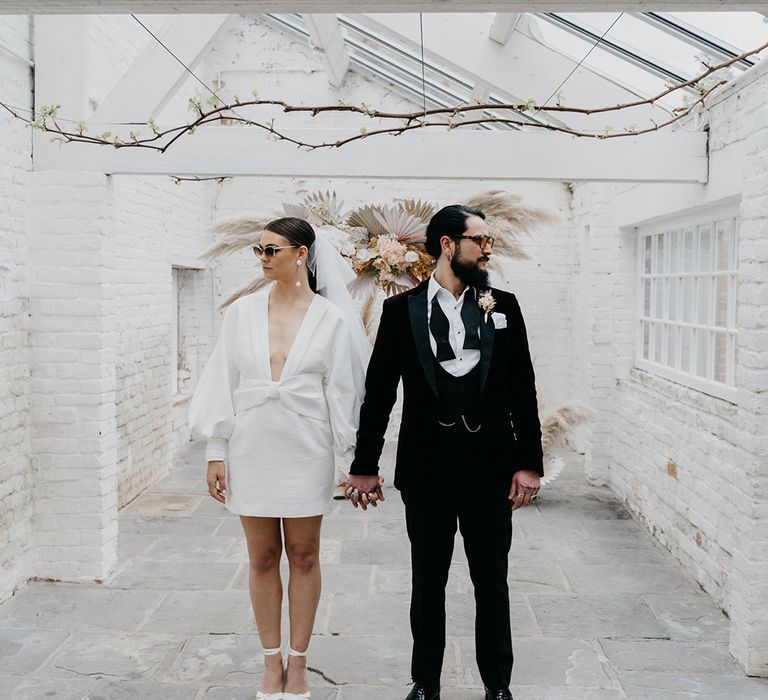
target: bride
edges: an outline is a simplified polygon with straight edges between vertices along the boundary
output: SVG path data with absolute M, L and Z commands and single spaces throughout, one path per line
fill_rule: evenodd
M 296 700 L 310 698 L 305 659 L 321 591 L 319 544 L 322 517 L 329 509 L 334 478 L 334 452 L 348 461 L 354 447 L 365 371 L 371 348 L 346 286 L 355 276 L 331 242 L 302 219 L 287 217 L 269 223 L 254 250 L 262 265 L 265 278 L 274 282 L 267 289 L 238 299 L 226 310 L 218 342 L 196 388 L 190 410 L 190 428 L 207 439 L 207 486 L 212 497 L 240 516 L 248 548 L 250 595 L 266 666 L 257 698 L 265 700 Z M 290 632 L 286 667 L 282 659 L 281 612 L 283 589 L 279 564 L 284 549 L 289 563 L 288 591 Z

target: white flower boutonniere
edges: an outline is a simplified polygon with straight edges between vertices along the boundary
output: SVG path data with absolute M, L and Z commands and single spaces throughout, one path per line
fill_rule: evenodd
M 478 305 L 485 314 L 485 322 L 487 323 L 489 314 L 495 306 L 496 302 L 490 290 L 487 290 L 479 294 L 477 301 Z

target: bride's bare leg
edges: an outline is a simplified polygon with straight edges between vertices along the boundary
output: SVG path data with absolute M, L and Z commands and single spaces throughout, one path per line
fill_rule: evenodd
M 249 560 L 249 590 L 256 623 L 262 645 L 266 649 L 281 647 L 281 608 L 283 591 L 279 565 L 282 552 L 282 541 L 279 518 L 241 516 L 241 521 L 246 537 Z M 283 665 L 281 653 L 264 657 L 265 670 L 260 688 L 265 693 L 277 693 L 283 690 Z
M 289 598 L 290 646 L 297 651 L 302 652 L 306 651 L 309 645 L 321 591 L 321 576 L 319 560 L 320 535 L 322 516 L 302 518 L 284 518 L 283 523 L 286 551 L 290 567 L 290 574 L 288 592 Z M 306 657 L 288 656 L 285 691 L 289 693 L 302 693 L 310 688 L 306 674 Z

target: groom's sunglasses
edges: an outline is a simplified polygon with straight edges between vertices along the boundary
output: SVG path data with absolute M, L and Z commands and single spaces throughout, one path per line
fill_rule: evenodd
M 290 248 L 296 248 L 300 246 L 294 245 L 278 246 L 273 244 L 269 244 L 265 246 L 258 244 L 253 247 L 253 252 L 258 257 L 266 256 L 268 258 L 274 257 L 279 250 Z
M 482 235 L 470 236 L 462 235 L 461 238 L 471 240 L 477 244 L 481 249 L 485 249 L 487 247 L 492 249 L 494 244 L 494 236 Z

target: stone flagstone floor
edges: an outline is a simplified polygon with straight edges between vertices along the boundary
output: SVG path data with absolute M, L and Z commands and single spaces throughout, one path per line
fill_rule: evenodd
M 253 700 L 259 682 L 261 659 L 247 594 L 247 558 L 239 521 L 205 494 L 200 444 L 182 449 L 170 474 L 120 512 L 119 566 L 103 586 L 32 582 L 0 607 L 0 700 L 52 699 Z M 568 468 L 537 504 L 515 513 L 510 581 L 515 651 L 513 689 L 516 700 L 602 700 L 654 698 L 731 698 L 737 700 L 768 699 L 768 681 L 746 678 L 728 652 L 728 620 L 665 551 L 656 546 L 607 489 L 590 487 L 584 481 L 578 459 L 569 456 Z M 365 513 L 338 501 L 324 524 L 322 552 L 324 590 L 309 658 L 315 700 L 403 700 L 409 685 L 410 639 L 408 625 L 409 558 L 402 503 L 391 488 L 382 507 Z M 448 645 L 443 676 L 443 700 L 482 700 L 482 687 L 473 659 L 473 599 L 462 548 L 458 541 L 448 589 Z

